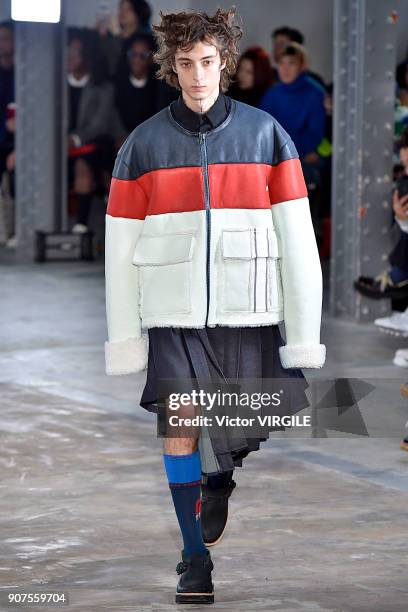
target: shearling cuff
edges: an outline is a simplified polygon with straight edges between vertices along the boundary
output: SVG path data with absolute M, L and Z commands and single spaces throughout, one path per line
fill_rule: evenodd
M 323 344 L 312 344 L 310 345 L 286 345 L 279 347 L 279 350 L 281 362 L 283 368 L 320 368 L 324 365 L 326 357 L 326 346 Z
M 124 375 L 132 373 L 136 373 L 146 369 L 147 365 L 148 351 L 148 337 L 145 333 L 139 338 L 129 338 L 123 341 L 105 342 L 105 353 L 106 375 Z

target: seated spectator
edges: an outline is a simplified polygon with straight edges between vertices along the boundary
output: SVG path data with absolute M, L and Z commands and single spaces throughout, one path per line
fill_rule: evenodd
M 152 11 L 149 3 L 144 0 L 120 0 L 117 19 L 119 30 L 118 34 L 109 29 L 109 20 L 105 18 L 97 22 L 96 28 L 100 36 L 101 51 L 109 64 L 109 73 L 112 78 L 116 78 L 117 75 L 125 70 L 127 65 L 127 58 L 128 44 L 134 33 L 152 33 L 150 22 Z
M 236 81 L 232 83 L 228 90 L 227 95 L 235 99 L 253 106 L 257 107 L 264 93 L 273 83 L 273 75 L 268 54 L 262 47 L 251 47 L 242 54 L 238 62 L 236 73 Z
M 401 106 L 408 107 L 408 58 L 407 58 L 397 66 L 396 73 L 396 79 L 397 89 L 396 94 Z
M 153 36 L 146 33 L 135 33 L 128 42 L 127 62 L 126 70 L 118 74 L 115 84 L 115 102 L 125 137 L 141 123 L 166 106 L 179 96 L 176 89 L 157 79 L 154 74 L 152 56 L 157 47 Z
M 76 223 L 72 229 L 75 234 L 88 231 L 87 224 L 93 197 L 97 194 L 102 195 L 106 189 L 106 181 L 113 163 L 112 139 L 110 134 L 114 92 L 112 84 L 106 80 L 103 61 L 98 54 L 97 39 L 93 31 L 74 28 L 68 32 L 68 44 L 67 64 L 69 120 L 68 128 L 69 168 L 68 173 L 70 186 L 77 202 L 77 212 Z
M 283 26 L 273 31 L 271 35 L 273 43 L 272 53 L 273 63 L 273 77 L 274 81 L 279 81 L 279 73 L 277 67 L 279 57 L 286 46 L 292 42 L 305 46 L 305 36 L 298 30 L 287 26 Z M 325 80 L 317 73 L 310 70 L 306 70 L 308 76 L 316 80 L 321 86 L 325 87 Z
M 297 43 L 290 43 L 278 57 L 278 67 L 280 82 L 268 89 L 261 100 L 259 107 L 274 116 L 291 137 L 294 142 L 301 160 L 304 174 L 307 183 L 318 180 L 320 164 L 320 158 L 316 151 L 322 140 L 325 133 L 326 115 L 324 104 L 325 90 L 306 74 L 307 60 L 305 49 Z
M 400 150 L 400 158 L 404 170 L 396 181 L 396 187 L 393 193 L 393 210 L 396 221 L 401 231 L 398 242 L 388 258 L 391 268 L 384 271 L 375 277 L 360 276 L 358 280 L 354 282 L 354 288 L 363 295 L 376 299 L 391 298 L 395 300 L 408 298 L 408 175 L 408 127 L 406 127 L 401 139 Z M 407 311 L 405 324 L 408 332 L 408 313 Z

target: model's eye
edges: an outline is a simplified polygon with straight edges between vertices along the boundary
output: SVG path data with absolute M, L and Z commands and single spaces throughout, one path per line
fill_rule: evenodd
M 205 60 L 204 64 L 205 62 L 208 66 L 208 64 L 212 64 L 213 63 L 212 60 Z
M 190 64 L 185 62 L 180 64 L 182 65 L 181 66 L 184 68 L 189 67 Z

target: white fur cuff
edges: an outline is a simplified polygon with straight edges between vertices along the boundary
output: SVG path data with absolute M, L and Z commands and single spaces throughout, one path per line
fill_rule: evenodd
M 279 347 L 281 362 L 283 368 L 320 368 L 324 365 L 326 357 L 326 346 L 323 344 L 319 344 L 315 345 L 287 345 Z
M 147 368 L 148 348 L 148 337 L 145 333 L 139 338 L 129 338 L 123 341 L 105 342 L 105 353 L 106 375 L 122 375 L 139 372 Z

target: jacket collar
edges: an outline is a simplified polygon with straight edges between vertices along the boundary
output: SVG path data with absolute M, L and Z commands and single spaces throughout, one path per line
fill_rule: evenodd
M 222 93 L 220 93 L 212 106 L 204 113 L 199 113 L 192 110 L 186 105 L 181 94 L 177 100 L 171 103 L 170 107 L 170 111 L 176 122 L 189 131 L 194 132 L 207 131 L 217 127 L 227 118 L 230 108 L 230 99 Z

